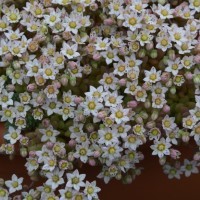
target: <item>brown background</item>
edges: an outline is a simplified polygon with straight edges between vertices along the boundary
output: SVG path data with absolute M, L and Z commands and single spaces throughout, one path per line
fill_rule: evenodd
M 169 180 L 166 175 L 164 175 L 161 167 L 158 163 L 158 159 L 151 156 L 151 153 L 148 149 L 142 152 L 145 154 L 145 160 L 141 163 L 144 168 L 141 175 L 137 177 L 133 183 L 129 185 L 124 185 L 119 181 L 112 181 L 105 185 L 102 180 L 97 179 L 98 186 L 102 189 L 100 196 L 100 200 L 133 200 L 135 199 L 140 200 L 144 200 L 148 199 L 153 200 L 200 200 L 200 175 L 193 175 L 186 179 L 183 175 L 181 180 Z M 17 156 L 11 161 L 6 156 L 0 155 L 0 176 L 8 180 L 14 172 L 18 177 L 26 176 L 26 184 L 30 181 L 27 175 L 26 171 L 24 167 L 24 161 L 21 157 Z M 87 173 L 87 179 L 93 181 L 98 173 L 99 169 L 86 166 L 82 171 L 82 173 Z M 184 151 L 187 155 L 189 150 L 185 147 Z M 3 132 L 2 126 L 0 126 L 0 131 Z

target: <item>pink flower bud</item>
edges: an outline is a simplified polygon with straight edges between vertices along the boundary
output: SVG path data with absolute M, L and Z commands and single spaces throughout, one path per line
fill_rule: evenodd
M 34 157 L 36 156 L 36 152 L 34 151 L 30 151 L 29 153 L 29 157 L 35 158 Z
M 193 74 L 191 72 L 187 72 L 186 71 L 185 76 L 187 80 L 192 80 L 193 78 Z
M 63 86 L 67 86 L 68 82 L 68 79 L 66 75 L 62 75 L 60 81 Z
M 118 84 L 121 86 L 125 86 L 127 81 L 127 80 L 123 78 L 119 80 Z
M 146 127 L 150 129 L 155 127 L 155 122 L 154 121 L 150 121 L 146 123 Z
M 70 154 L 69 152 L 68 156 L 68 160 L 71 162 L 73 162 L 75 158 L 74 157 L 72 153 Z
M 72 139 L 68 142 L 68 143 L 71 148 L 75 146 L 76 145 L 76 141 Z
M 11 92 L 15 90 L 15 86 L 11 84 L 7 84 L 9 85 L 6 85 L 6 91 L 7 89 L 10 93 Z
M 55 80 L 52 82 L 54 86 L 58 89 L 61 87 L 61 83 L 57 80 Z
M 13 55 L 10 53 L 8 53 L 5 55 L 5 59 L 8 61 L 12 61 L 13 59 Z
M 101 120 L 105 119 L 106 116 L 107 118 L 107 113 L 105 111 L 101 111 L 97 114 L 97 118 L 101 119 Z
M 43 119 L 42 122 L 42 124 L 44 128 L 48 128 L 50 124 L 50 120 L 48 119 Z
M 178 159 L 179 158 L 181 154 L 180 151 L 179 151 L 175 149 L 170 149 L 170 157 L 173 159 Z
M 94 159 L 90 158 L 88 162 L 90 166 L 95 166 L 96 165 L 96 161 Z
M 96 158 L 100 156 L 101 155 L 99 151 L 94 151 L 93 157 L 94 156 Z
M 91 4 L 90 5 L 90 10 L 95 11 L 98 9 L 98 4 L 94 3 L 93 3 Z
M 93 55 L 93 59 L 96 61 L 99 61 L 101 57 L 102 56 L 98 53 L 96 53 Z
M 106 19 L 104 20 L 104 24 L 109 26 L 114 24 L 114 20 L 111 18 Z
M 161 158 L 159 158 L 159 161 L 160 165 L 164 165 L 166 162 L 166 156 L 165 156 Z
M 186 143 L 189 142 L 190 138 L 188 135 L 183 135 L 182 137 L 182 141 Z
M 49 150 L 53 150 L 52 149 L 54 145 L 55 144 L 51 142 L 47 142 L 46 145 L 46 146 Z
M 73 61 L 69 61 L 68 64 L 69 68 L 72 70 L 76 68 L 77 68 L 77 63 Z
M 153 49 L 154 48 L 154 44 L 155 43 L 151 42 L 147 44 L 146 45 L 146 50 L 148 50 L 148 51 Z
M 43 104 L 45 100 L 44 96 L 39 94 L 36 98 L 36 102 L 40 105 L 42 105 Z
M 194 61 L 196 64 L 200 64 L 200 54 L 196 54 L 198 55 L 194 56 Z
M 196 152 L 193 157 L 194 160 L 196 161 L 200 161 L 200 152 Z
M 170 73 L 166 72 L 163 72 L 161 76 L 161 81 L 166 82 L 170 79 Z
M 32 83 L 27 86 L 27 91 L 32 92 L 36 90 L 37 86 L 35 83 Z
M 170 112 L 170 105 L 169 107 L 166 103 L 163 107 L 163 112 L 167 113 Z
M 137 101 L 133 100 L 131 102 L 130 100 L 127 104 L 128 109 L 129 108 L 133 108 L 137 107 L 138 104 Z
M 74 103 L 77 104 L 81 104 L 79 103 L 83 102 L 83 98 L 81 97 L 76 96 L 74 99 Z
M 53 38 L 53 40 L 56 44 L 62 42 L 62 38 L 58 35 L 54 35 Z

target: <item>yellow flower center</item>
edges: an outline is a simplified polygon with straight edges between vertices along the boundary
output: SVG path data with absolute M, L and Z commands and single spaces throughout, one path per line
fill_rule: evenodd
M 47 130 L 46 132 L 46 136 L 51 137 L 53 134 L 54 133 L 50 130 Z
M 35 73 L 39 72 L 38 71 L 38 68 L 40 67 L 37 66 L 33 66 L 32 68 L 32 72 Z
M 164 124 L 165 127 L 169 128 L 171 124 L 169 120 L 165 120 L 163 124 Z
M 163 16 L 167 16 L 168 15 L 168 11 L 165 9 L 161 11 L 161 13 Z
M 135 143 L 136 141 L 136 140 L 135 136 L 131 136 L 128 138 L 128 142 L 131 143 Z
M 17 185 L 19 185 L 17 181 L 13 181 L 15 182 L 12 182 L 12 186 L 15 188 L 19 186 Z
M 168 44 L 168 43 L 167 39 L 162 39 L 161 42 L 162 46 L 167 46 Z
M 3 96 L 1 100 L 4 102 L 7 102 L 8 100 L 8 96 Z
M 79 150 L 79 154 L 82 156 L 85 156 L 87 153 L 86 149 L 82 148 Z
M 72 49 L 67 49 L 67 54 L 71 56 L 75 53 L 74 52 Z
M 2 21 L 1 23 L 0 21 L 0 27 L 1 29 L 5 29 L 7 26 L 7 24 L 6 23 Z
M 129 23 L 132 27 L 133 26 L 137 24 L 137 19 L 133 17 L 129 19 Z
M 150 77 L 150 79 L 154 81 L 155 80 L 157 79 L 157 74 L 151 74 Z
M 35 9 L 35 14 L 37 15 L 41 15 L 42 13 L 42 9 L 38 8 Z
M 114 154 L 116 151 L 115 147 L 110 147 L 108 150 L 109 154 Z
M 16 132 L 14 132 L 11 134 L 11 138 L 16 139 L 18 135 Z
M 112 77 L 107 77 L 106 76 L 105 81 L 107 84 L 112 84 L 113 82 L 113 81 Z
M 148 40 L 148 36 L 145 34 L 144 33 L 141 37 L 142 42 L 143 41 L 147 41 Z
M 115 114 L 116 117 L 118 118 L 122 118 L 123 116 L 123 112 L 121 111 L 117 111 Z
M 90 186 L 87 188 L 87 193 L 89 194 L 93 194 L 94 192 L 94 188 Z
M 52 76 L 53 74 L 52 69 L 48 68 L 46 69 L 45 70 L 45 74 L 48 76 Z
M 20 48 L 18 47 L 14 47 L 13 50 L 14 53 L 16 54 L 20 53 Z
M 155 100 L 155 104 L 158 105 L 160 105 L 162 102 L 160 98 L 156 98 Z
M 107 140 L 111 140 L 112 138 L 112 134 L 108 132 L 108 133 L 105 134 L 104 138 Z
M 157 149 L 160 151 L 164 151 L 166 147 L 165 144 L 161 143 L 162 144 L 158 144 Z
M 194 7 L 199 7 L 200 5 L 200 1 L 199 0 L 195 0 L 193 3 Z
M 70 29 L 71 28 L 76 28 L 77 25 L 75 21 L 73 21 L 69 22 Z
M 50 20 L 51 22 L 55 22 L 56 20 L 56 16 L 52 15 L 54 16 L 50 16 Z
M 15 13 L 11 13 L 9 16 L 10 20 L 12 21 L 16 21 L 17 19 L 17 15 Z
M 78 184 L 79 182 L 79 178 L 78 177 L 74 177 L 73 179 L 72 177 L 72 184 Z
M 63 63 L 63 57 L 59 56 L 61 57 L 57 57 L 56 60 L 57 64 L 59 64 Z
M 88 104 L 88 108 L 92 110 L 96 108 L 96 104 L 93 102 L 89 102 Z

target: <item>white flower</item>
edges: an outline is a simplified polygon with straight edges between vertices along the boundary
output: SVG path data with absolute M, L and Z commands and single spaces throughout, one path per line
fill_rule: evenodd
M 27 161 L 25 165 L 25 166 L 29 173 L 30 172 L 31 172 L 38 169 L 39 165 L 38 160 L 37 162 L 37 157 L 33 158 L 28 158 L 26 159 Z
M 0 187 L 0 199 L 3 200 L 8 200 L 9 198 L 8 197 L 9 193 L 8 193 L 7 189 Z
M 96 186 L 96 181 L 91 182 L 91 183 L 87 181 L 86 182 L 84 192 L 87 196 L 87 199 L 90 200 L 95 199 L 93 198 L 98 199 L 98 197 L 97 193 L 102 190 L 100 188 Z
M 106 62 L 108 65 L 112 63 L 114 62 L 112 61 L 119 61 L 119 58 L 117 54 L 118 54 L 118 50 L 116 49 L 112 49 L 111 47 L 107 47 L 109 48 L 105 51 L 101 52 L 101 55 L 105 58 Z
M 93 154 L 89 147 L 88 143 L 83 143 L 80 145 L 76 145 L 76 150 L 74 154 L 72 155 L 76 158 L 80 158 L 80 160 L 84 163 L 86 163 L 88 160 L 88 156 L 94 155 Z
M 54 113 L 59 113 L 59 109 L 62 105 L 63 104 L 55 99 L 47 99 L 45 103 L 45 104 L 42 105 L 42 107 L 45 111 L 46 110 L 48 116 L 52 115 Z
M 161 140 L 154 140 L 154 145 L 152 145 L 150 146 L 152 150 L 153 150 L 152 155 L 158 155 L 159 157 L 160 158 L 161 158 L 165 155 L 170 155 L 170 153 L 169 149 L 171 146 L 172 145 L 163 138 L 159 139 Z
M 117 63 L 112 64 L 114 65 L 114 69 L 115 69 L 113 73 L 117 75 L 122 76 L 126 73 L 127 73 L 127 70 L 128 64 L 122 60 L 118 60 L 120 61 Z
M 152 67 L 150 71 L 146 70 L 144 72 L 146 77 L 143 79 L 146 83 L 147 82 L 156 83 L 156 82 L 161 80 L 161 76 L 160 78 L 161 74 L 161 71 L 156 71 L 155 67 Z
M 97 43 L 93 46 L 95 46 L 97 51 L 102 50 L 107 50 L 110 45 L 109 38 L 106 38 L 102 39 L 102 37 L 97 37 L 96 42 Z
M 8 130 L 8 134 L 4 135 L 4 139 L 9 140 L 11 144 L 15 144 L 21 137 L 21 130 L 20 129 L 16 129 L 11 126 L 9 126 Z
M 7 181 L 5 181 L 5 185 L 9 188 L 9 193 L 15 193 L 13 192 L 18 191 L 22 189 L 22 185 L 21 185 L 23 181 L 23 178 L 18 178 L 14 173 L 12 176 L 12 179 Z
M 156 44 L 156 46 L 157 48 L 162 50 L 163 52 L 168 51 L 166 50 L 172 47 L 172 45 L 171 40 L 169 36 L 170 35 L 162 35 L 164 36 L 156 37 L 157 46 Z
M 13 103 L 13 102 L 12 98 L 14 94 L 14 92 L 7 92 L 7 90 L 6 89 L 2 89 L 1 93 L 0 94 L 0 106 L 1 104 L 2 108 L 5 108 L 11 105 L 12 107 Z
M 99 138 L 98 143 L 100 144 L 111 145 L 109 144 L 119 143 L 119 141 L 117 137 L 116 136 L 116 132 L 110 128 L 108 127 L 106 127 L 106 128 L 98 130 Z
M 72 188 L 73 188 L 78 191 L 80 190 L 80 187 L 84 187 L 85 185 L 86 184 L 82 181 L 85 179 L 86 175 L 84 174 L 79 174 L 79 171 L 77 169 L 72 173 L 67 173 L 67 178 L 68 180 L 66 186 Z
M 58 186 L 64 183 L 64 179 L 62 178 L 64 173 L 64 171 L 62 171 L 57 168 L 52 172 L 50 172 L 46 173 L 46 176 L 48 179 L 46 182 L 47 185 L 51 186 L 53 190 L 57 188 L 58 188 Z
M 103 86 L 98 86 L 100 87 L 96 88 L 92 86 L 90 86 L 89 92 L 85 92 L 86 97 L 92 97 L 96 99 L 100 102 L 104 102 L 103 101 L 104 96 L 108 93 L 104 92 L 103 91 Z
M 162 122 L 162 126 L 164 130 L 169 130 L 169 131 L 174 129 L 174 127 L 175 129 L 177 125 L 174 123 L 175 119 L 175 117 L 170 117 L 167 115 L 163 118 Z
M 84 113 L 85 115 L 89 115 L 91 114 L 95 116 L 96 116 L 98 112 L 102 107 L 103 109 L 103 105 L 96 100 L 98 99 L 94 99 L 90 97 L 89 97 L 85 99 L 85 102 L 81 103 L 81 105 L 84 109 Z
M 131 12 L 131 14 L 124 14 L 125 22 L 124 20 L 123 26 L 130 28 L 131 31 L 135 31 L 137 29 L 142 27 L 142 22 L 141 24 L 142 19 L 142 15 L 139 16 L 136 12 Z
M 180 174 L 181 176 L 182 172 L 181 170 L 170 165 L 169 164 L 165 164 L 163 167 L 165 175 L 166 174 L 167 174 L 169 179 L 175 178 L 180 179 Z
M 108 73 L 104 73 L 103 76 L 103 77 L 99 82 L 102 86 L 103 84 L 104 89 L 107 90 L 110 88 L 110 89 L 115 90 L 116 88 L 116 84 L 118 79 L 111 73 L 107 74 Z
M 61 53 L 67 57 L 69 59 L 75 58 L 79 56 L 81 55 L 77 52 L 78 46 L 77 44 L 74 44 L 70 46 L 68 43 L 64 42 L 63 43 L 63 47 L 61 49 Z
M 43 16 L 44 18 L 44 22 L 50 25 L 51 26 L 53 26 L 62 19 L 60 19 L 61 17 L 61 10 L 57 8 L 55 12 L 55 10 L 51 10 L 51 13 L 50 11 L 49 15 L 44 14 Z
M 189 0 L 189 8 L 193 9 L 197 12 L 200 12 L 200 4 L 199 0 Z
M 58 75 L 58 69 L 57 69 L 54 67 L 49 65 L 45 65 L 42 70 L 42 74 L 45 79 L 48 79 L 55 80 L 56 76 L 57 73 Z
M 183 68 L 183 67 L 180 62 L 180 58 L 179 57 L 174 60 L 175 61 L 169 60 L 167 61 L 168 67 L 166 68 L 165 69 L 166 72 L 170 72 L 175 76 L 178 74 L 179 70 Z
M 170 4 L 167 4 L 163 6 L 164 5 L 158 4 L 158 6 L 157 6 L 154 4 L 152 8 L 153 11 L 158 14 L 161 19 L 168 19 L 173 18 L 173 15 L 174 9 L 170 9 Z
M 112 93 L 109 92 L 104 96 L 105 106 L 114 107 L 115 107 L 123 102 L 123 96 L 117 94 L 119 93 L 116 91 L 115 91 Z
M 199 172 L 198 167 L 197 169 L 198 163 L 194 160 L 190 161 L 186 159 L 184 159 L 184 164 L 181 168 L 182 172 L 184 173 L 186 177 L 188 177 L 193 173 L 197 174 Z
M 43 134 L 41 140 L 43 142 L 45 142 L 49 140 L 52 142 L 56 142 L 56 136 L 60 134 L 60 132 L 52 128 L 54 127 L 50 125 L 48 128 L 44 129 L 39 129 L 40 133 L 41 133 Z
M 200 122 L 196 124 L 193 128 L 190 134 L 190 136 L 194 136 L 194 139 L 197 143 L 200 139 Z
M 119 124 L 123 122 L 125 122 L 129 121 L 128 112 L 129 114 L 129 109 L 123 109 L 122 105 L 120 103 L 119 105 L 113 108 L 111 108 L 111 115 L 110 117 L 114 119 L 115 119 L 116 123 Z
M 77 34 L 78 32 L 78 30 L 81 26 L 80 19 L 80 15 L 77 14 L 79 13 L 73 12 L 72 11 L 70 15 L 65 17 L 64 20 L 64 27 L 66 27 L 66 31 L 70 31 L 74 34 Z
M 1 120 L 2 122 L 6 121 L 10 121 L 8 122 L 13 123 L 13 121 L 16 116 L 16 111 L 14 107 L 11 107 L 7 108 L 2 108 L 2 110 L 0 112 Z
M 5 14 L 7 18 L 7 20 L 11 23 L 15 23 L 19 22 L 19 21 L 21 17 L 19 9 L 15 8 L 15 5 L 13 4 L 7 9 L 6 10 Z
M 139 138 L 139 137 L 133 134 L 130 134 L 126 137 L 122 139 L 124 140 L 123 147 L 125 148 L 129 148 L 127 149 L 135 151 L 139 145 L 140 146 L 142 143 L 142 142 Z

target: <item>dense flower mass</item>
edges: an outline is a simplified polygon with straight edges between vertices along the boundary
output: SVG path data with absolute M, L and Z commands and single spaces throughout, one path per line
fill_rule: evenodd
M 9 155 L 19 152 L 26 160 L 25 166 L 32 181 L 37 180 L 39 176 L 46 180 L 42 186 L 31 189 L 23 186 L 23 178 L 19 178 L 13 173 L 11 180 L 0 180 L 0 199 L 11 199 L 15 196 L 25 200 L 31 199 L 62 200 L 66 199 L 79 200 L 92 200 L 99 199 L 98 194 L 100 188 L 96 186 L 96 181 L 91 182 L 85 181 L 86 175 L 78 171 L 82 165 L 87 163 L 92 166 L 100 166 L 101 170 L 98 176 L 107 183 L 114 178 L 128 184 L 142 171 L 138 164 L 144 157 L 140 148 L 146 144 L 149 145 L 153 155 L 158 157 L 159 161 L 169 178 L 179 178 L 184 175 L 188 177 L 193 173 L 199 173 L 200 155 L 200 36 L 200 0 L 61 0 L 0 0 L 0 121 L 5 122 L 7 130 L 4 136 L 5 143 L 0 146 L 0 152 Z M 183 158 L 179 146 L 190 143 L 193 158 Z

